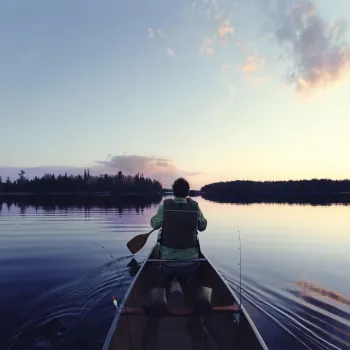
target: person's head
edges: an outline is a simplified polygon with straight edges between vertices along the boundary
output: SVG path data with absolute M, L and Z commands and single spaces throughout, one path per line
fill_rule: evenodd
M 188 196 L 190 188 L 189 183 L 183 178 L 177 178 L 179 179 L 175 180 L 172 186 L 174 196 L 177 197 L 185 198 Z

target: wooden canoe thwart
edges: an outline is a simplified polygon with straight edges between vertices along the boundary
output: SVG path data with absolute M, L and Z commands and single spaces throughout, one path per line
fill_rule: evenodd
M 179 309 L 173 308 L 175 309 L 169 309 L 168 312 L 168 316 L 175 317 L 187 317 L 192 316 L 197 314 L 197 312 L 193 309 L 187 308 Z M 212 307 L 211 312 L 212 313 L 231 313 L 229 314 L 237 313 L 241 312 L 241 308 L 236 304 L 232 304 L 234 305 L 220 306 Z M 121 316 L 142 315 L 147 315 L 147 308 L 144 308 L 124 307 L 121 311 Z
M 268 349 L 258 331 L 243 306 L 239 306 L 239 299 L 229 287 L 223 278 L 202 252 L 196 262 L 198 267 L 191 277 L 186 276 L 185 281 L 182 285 L 182 298 L 173 300 L 174 290 L 164 278 L 164 269 L 156 255 L 156 245 L 139 270 L 127 292 L 124 301 L 118 309 L 104 343 L 103 350 L 202 350 L 219 350 Z

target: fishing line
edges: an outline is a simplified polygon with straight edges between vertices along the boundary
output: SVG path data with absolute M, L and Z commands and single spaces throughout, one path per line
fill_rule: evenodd
M 120 269 L 119 271 L 118 261 L 114 256 L 107 248 L 100 244 L 94 241 L 94 245 L 95 243 L 97 245 L 108 252 L 111 258 L 115 260 L 118 274 L 121 276 Z M 127 288 L 126 286 L 123 292 L 123 298 L 121 303 L 119 306 L 115 305 L 115 300 L 113 295 L 113 302 L 117 309 L 118 311 L 120 307 L 120 313 L 121 311 L 124 306 L 126 302 L 126 297 L 125 299 L 126 294 L 126 290 Z M 127 312 L 126 314 L 126 318 L 128 330 L 129 339 L 131 348 L 133 350 L 134 348 L 132 342 L 130 326 Z
M 240 309 L 241 307 L 241 293 L 242 295 L 241 290 L 241 268 L 242 264 L 241 257 L 241 250 L 242 252 L 241 245 L 241 239 L 239 227 L 237 227 L 238 231 L 239 244 L 240 258 L 239 264 L 240 268 L 240 282 L 239 286 L 240 302 Z

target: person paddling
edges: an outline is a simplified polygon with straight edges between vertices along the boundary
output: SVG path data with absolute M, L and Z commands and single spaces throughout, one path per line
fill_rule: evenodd
M 162 228 L 161 236 L 159 241 L 160 245 L 159 250 L 160 258 L 165 259 L 190 259 L 198 257 L 199 247 L 197 235 L 197 231 L 204 231 L 207 226 L 207 222 L 197 202 L 188 197 L 190 188 L 189 183 L 183 178 L 178 178 L 172 185 L 174 199 L 167 199 L 160 205 L 156 214 L 150 219 L 150 224 L 153 229 L 157 229 Z

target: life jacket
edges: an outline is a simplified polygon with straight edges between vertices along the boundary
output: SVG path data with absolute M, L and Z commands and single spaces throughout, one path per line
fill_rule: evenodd
M 197 237 L 198 213 L 198 203 L 194 201 L 189 201 L 185 203 L 179 202 L 175 202 L 171 199 L 165 199 L 163 206 L 164 212 L 162 230 L 162 245 L 174 249 L 184 249 L 198 246 Z

